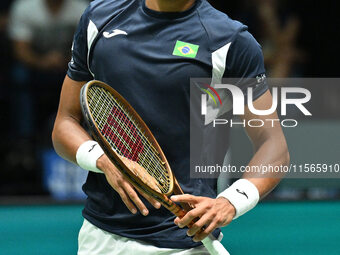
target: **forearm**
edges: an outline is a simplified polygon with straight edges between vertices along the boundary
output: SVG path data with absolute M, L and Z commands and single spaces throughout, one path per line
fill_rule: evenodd
M 278 168 L 282 169 L 282 166 L 288 165 L 290 160 L 287 146 L 283 135 L 281 138 L 277 138 L 273 137 L 268 139 L 259 147 L 251 160 L 248 165 L 251 167 L 253 166 L 258 169 L 264 170 L 260 168 L 264 166 L 266 167 L 269 166 L 273 168 Z M 260 198 L 264 198 L 266 195 L 272 191 L 284 176 L 284 172 L 275 172 L 259 173 L 250 171 L 250 172 L 244 174 L 242 178 L 249 180 L 255 185 L 259 192 Z
M 278 124 L 272 126 L 267 123 L 267 124 L 261 127 L 246 127 L 247 133 L 254 146 L 255 153 L 248 165 L 250 170 L 246 172 L 241 179 L 235 182 L 227 189 L 217 196 L 228 199 L 235 208 L 236 212 L 235 218 L 239 217 L 253 208 L 254 208 L 260 199 L 265 197 L 280 181 L 284 176 L 284 171 L 281 171 L 282 166 L 289 164 L 289 155 L 286 141 L 280 125 Z M 254 102 L 255 109 L 262 110 L 269 109 L 273 98 L 268 90 L 267 92 Z M 266 117 L 272 119 L 279 119 L 276 112 L 267 116 L 253 114 L 248 108 L 246 108 L 245 115 L 240 118 L 246 121 L 253 119 L 263 119 Z M 275 171 L 271 171 L 274 167 Z M 278 167 L 280 171 L 276 171 Z
M 80 124 L 82 120 L 82 114 L 80 106 L 79 97 L 81 88 L 86 82 L 80 82 L 72 80 L 67 76 L 66 76 L 63 84 L 60 99 L 59 107 L 52 134 L 52 139 L 55 150 L 60 156 L 72 162 L 76 163 L 76 155 L 80 145 L 91 138 L 83 128 Z
M 72 162 L 76 163 L 76 154 L 78 149 L 81 144 L 88 140 L 91 140 L 91 137 L 87 133 L 82 127 L 77 120 L 71 117 L 67 117 L 59 118 L 57 117 L 52 135 L 52 139 L 54 148 L 57 153 L 63 158 Z

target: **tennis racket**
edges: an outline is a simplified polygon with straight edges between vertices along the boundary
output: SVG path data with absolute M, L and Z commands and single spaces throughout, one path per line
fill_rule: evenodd
M 127 179 L 133 186 L 152 197 L 159 202 L 172 213 L 178 217 L 182 218 L 191 207 L 187 204 L 181 202 L 181 207 L 168 198 L 172 193 L 177 194 L 184 194 L 172 172 L 168 162 L 158 143 L 147 126 L 139 115 L 125 99 L 116 91 L 105 83 L 95 80 L 89 82 L 82 87 L 80 97 L 80 102 L 83 115 L 93 137 L 97 141 L 104 151 L 106 155 L 117 168 Z M 208 235 L 202 242 L 209 252 L 213 255 L 221 254 L 225 255 L 229 254 L 223 246 L 213 235 Z

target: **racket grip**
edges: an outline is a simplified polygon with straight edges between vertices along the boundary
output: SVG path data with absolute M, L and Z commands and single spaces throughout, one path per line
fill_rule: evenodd
M 180 218 L 184 217 L 186 213 L 186 211 L 184 210 L 179 206 L 165 196 L 164 197 L 164 201 L 167 203 L 162 202 L 162 205 L 168 209 L 170 211 L 176 216 Z
M 211 234 L 209 236 L 202 240 L 202 242 L 205 247 L 211 255 L 230 255 L 230 254 L 220 242 Z
M 205 247 L 211 255 L 230 255 L 229 253 L 221 243 L 211 234 L 209 236 L 202 240 L 202 242 Z M 186 213 L 186 211 L 176 204 L 169 199 L 167 208 L 175 215 L 180 218 L 184 217 Z M 195 222 L 195 220 L 189 224 L 189 227 L 193 225 Z

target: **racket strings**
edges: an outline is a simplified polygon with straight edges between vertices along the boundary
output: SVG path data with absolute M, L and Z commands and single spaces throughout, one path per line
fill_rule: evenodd
M 93 116 L 94 116 L 94 120 L 97 124 L 101 130 L 103 130 L 106 135 L 112 136 L 114 133 L 111 128 L 111 126 L 106 125 L 107 120 L 109 119 L 112 125 L 113 128 L 117 128 L 117 124 L 118 125 L 122 126 L 122 123 L 112 123 L 113 122 L 109 115 L 110 111 L 111 105 L 107 103 L 102 103 L 99 109 L 98 105 L 98 101 L 99 102 L 103 101 L 105 95 L 103 90 L 102 92 L 101 90 L 101 94 L 99 94 L 95 93 L 92 99 L 97 104 L 91 109 L 94 111 Z M 124 133 L 120 132 L 119 134 L 118 131 L 115 135 L 122 139 L 117 139 L 116 142 L 115 147 L 122 149 L 120 150 L 121 154 L 126 155 L 130 152 L 130 157 L 134 158 L 134 155 L 131 155 L 131 150 L 129 146 L 129 145 L 124 138 Z M 130 129 L 125 129 L 124 132 L 128 133 Z M 117 108 L 113 108 L 116 112 Z M 115 111 L 111 113 L 115 114 Z M 104 110 L 103 106 L 105 106 Z
M 137 148 L 134 148 L 134 153 L 132 156 L 132 160 L 135 160 L 139 162 L 139 164 L 143 166 L 144 168 L 154 170 L 150 173 L 153 177 L 157 177 L 160 181 L 164 178 L 165 178 L 163 166 L 160 162 L 161 160 L 158 156 L 157 154 L 152 152 L 152 144 L 144 137 L 143 136 L 143 141 L 148 143 L 149 146 L 143 146 L 144 145 L 140 143 L 142 141 L 138 141 L 138 145 Z M 132 136 L 135 137 L 135 133 L 137 133 L 137 137 L 141 137 L 139 135 L 145 136 L 142 132 L 136 132 L 141 130 L 140 129 L 137 125 L 137 129 L 133 128 L 133 126 L 129 120 L 128 116 L 124 114 L 125 115 L 122 119 L 118 119 L 123 121 L 119 124 L 121 124 L 126 127 L 127 124 L 129 131 L 133 130 Z M 147 153 L 143 153 L 144 148 L 145 148 Z M 160 167 L 163 171 L 157 171 Z M 138 158 L 137 159 L 136 154 L 138 154 Z M 124 140 L 127 137 L 123 137 Z M 141 144 L 143 147 L 143 148 L 141 148 Z
M 122 117 L 126 119 L 127 119 L 127 116 L 120 113 L 120 116 L 116 116 L 116 121 L 119 123 L 112 123 L 112 118 L 107 118 L 107 114 L 103 115 L 104 114 L 97 114 L 100 112 L 102 112 L 102 108 L 103 107 L 99 108 L 99 112 L 97 112 L 95 108 L 94 109 L 97 116 L 99 115 L 100 116 L 100 120 L 99 122 L 97 117 L 95 120 L 98 124 L 99 127 L 103 127 L 104 122 L 105 123 L 106 119 L 111 119 L 111 124 L 113 124 L 108 130 L 105 130 L 105 128 L 109 128 L 107 126 L 103 128 L 105 134 L 111 135 L 111 138 L 114 133 L 111 128 L 111 127 L 116 128 L 120 128 L 124 127 L 124 132 L 126 133 L 117 132 L 115 135 L 122 139 L 116 139 L 115 142 L 116 148 L 117 146 L 123 156 L 128 156 L 133 159 L 136 159 L 136 153 L 131 155 L 131 148 L 127 142 L 126 143 L 127 133 L 130 133 L 130 137 L 134 138 L 131 133 L 131 123 L 129 129 L 125 124 L 126 120 L 120 118 Z M 102 93 L 99 97 L 95 97 L 96 101 L 101 100 L 102 102 L 103 98 L 103 91 L 100 92 Z M 112 112 L 111 113 L 114 117 L 119 108 L 115 107 L 114 107 Z M 110 104 L 106 104 L 106 109 L 104 109 L 105 112 L 109 112 Z
M 88 91 L 89 105 L 91 111 L 95 122 L 113 149 L 114 149 L 121 155 L 135 161 L 147 170 L 149 174 L 157 180 L 163 193 L 167 193 L 170 188 L 170 176 L 157 153 L 157 151 L 152 144 L 141 130 L 142 130 L 133 116 L 126 107 L 120 103 L 107 91 L 105 89 L 97 87 L 90 87 Z
M 144 148 L 146 148 L 147 152 L 151 152 L 149 147 L 144 147 L 142 141 L 137 139 L 140 137 L 139 134 L 129 120 L 127 115 L 121 113 L 120 111 L 117 119 L 121 127 L 122 126 L 127 127 L 127 132 L 129 132 L 138 144 L 137 146 L 132 146 L 129 144 L 121 149 L 122 154 L 126 156 L 129 155 L 131 160 L 138 161 L 140 165 L 147 169 L 153 169 L 157 171 L 151 171 L 151 176 L 156 177 L 161 180 L 165 177 L 162 170 L 160 173 L 157 169 L 163 166 L 158 164 L 161 160 L 155 153 L 157 159 L 150 158 L 150 153 L 143 153 Z M 122 136 L 123 141 L 127 140 L 126 134 Z M 116 111 L 117 113 L 117 108 L 114 108 L 113 116 Z M 120 147 L 119 141 L 117 146 Z M 133 154 L 128 155 L 133 151 Z
M 123 111 L 118 111 L 118 110 L 119 108 L 118 107 L 114 107 L 112 113 L 112 115 L 117 118 L 115 119 L 118 123 L 118 125 L 114 125 L 113 127 L 115 128 L 124 127 L 124 132 L 122 136 L 121 137 L 126 146 L 126 139 L 130 139 L 130 137 L 135 138 L 135 143 L 138 138 L 140 138 L 140 134 L 144 134 L 141 132 L 138 133 L 139 129 L 140 128 L 136 129 L 127 114 L 125 114 L 126 110 L 124 108 L 124 113 Z M 136 146 L 132 146 L 129 142 L 128 146 L 122 147 L 119 146 L 119 142 L 123 141 L 121 140 L 119 141 L 118 142 L 118 147 L 120 147 L 121 151 L 124 156 L 130 156 L 130 160 L 131 159 L 135 161 L 140 161 L 137 159 L 140 159 L 139 154 L 140 156 L 141 154 L 144 159 L 148 159 L 148 161 L 146 161 L 148 169 L 150 168 L 150 164 L 155 163 L 159 163 L 160 159 L 161 158 L 157 157 L 156 161 L 152 158 L 148 157 L 150 153 L 142 153 L 144 148 L 142 147 L 144 147 L 140 140 L 138 140 L 138 145 Z M 118 115 L 114 116 L 117 111 L 119 112 Z M 148 141 L 144 136 L 144 138 L 147 143 Z M 130 133 L 130 136 L 129 136 L 125 134 Z M 145 148 L 150 152 L 148 147 Z M 149 144 L 150 147 L 153 144 Z M 128 154 L 132 152 L 134 154 Z M 157 173 L 158 172 L 154 172 L 153 174 Z M 127 150 L 129 150 L 128 153 L 127 152 L 126 154 Z M 121 105 L 118 106 L 122 107 Z
M 132 145 L 127 142 L 127 138 L 131 139 L 130 143 L 136 141 L 133 141 L 135 137 L 131 135 L 130 129 L 126 127 L 120 119 L 123 116 L 120 112 L 120 116 L 116 116 L 116 118 L 112 118 L 111 113 L 114 117 L 119 108 L 115 107 L 112 107 L 112 105 L 108 103 L 106 98 L 105 97 L 105 92 L 101 90 L 101 94 L 94 94 L 93 100 L 94 100 L 98 106 L 98 102 L 103 102 L 105 99 L 107 101 L 100 106 L 101 107 L 93 107 L 94 115 L 94 119 L 97 124 L 104 134 L 111 138 L 115 135 L 120 139 L 115 139 L 115 148 L 118 149 L 123 156 L 127 156 L 131 159 L 136 160 L 136 153 L 137 151 L 133 154 L 131 146 Z M 111 107 L 113 110 L 110 114 Z M 118 132 L 114 132 L 115 128 Z M 103 105 L 105 107 L 103 110 Z
M 164 185 L 162 180 L 166 177 L 164 174 L 164 168 L 162 172 L 157 170 L 163 167 L 160 163 L 160 158 L 155 154 L 150 154 L 151 151 L 149 146 L 143 146 L 142 140 L 138 140 L 138 146 L 131 146 L 129 143 L 129 147 L 133 152 L 132 156 L 125 153 L 126 148 L 123 148 L 122 153 L 126 156 L 130 156 L 130 159 L 136 161 L 146 169 L 148 169 L 151 176 L 155 177 L 159 180 L 162 181 L 162 185 Z M 127 129 L 132 136 L 132 137 L 140 137 L 139 135 L 144 133 L 138 133 L 138 129 L 135 129 L 129 120 L 127 115 L 121 114 L 121 111 L 117 118 L 121 126 L 127 127 Z M 125 136 L 121 137 L 125 140 L 128 138 Z M 147 153 L 143 153 L 145 148 Z M 156 161 L 154 156 L 157 156 Z

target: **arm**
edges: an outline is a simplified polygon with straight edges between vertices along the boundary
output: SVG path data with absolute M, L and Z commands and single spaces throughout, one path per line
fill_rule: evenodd
M 190 236 L 194 236 L 194 241 L 201 241 L 211 233 L 214 229 L 228 225 L 232 220 L 236 213 L 235 207 L 224 197 L 213 199 L 205 197 L 198 197 L 190 195 L 184 195 L 180 196 L 172 196 L 172 200 L 176 202 L 186 202 L 195 205 L 195 209 L 191 210 L 183 219 L 176 218 L 174 222 L 181 228 L 185 227 L 195 218 L 201 218 L 186 232 Z M 274 127 L 269 127 L 272 123 L 260 128 L 247 128 L 246 130 L 254 146 L 255 154 L 248 165 L 266 165 L 279 166 L 288 164 L 289 160 L 289 155 L 286 142 L 281 127 L 277 122 Z M 249 174 L 245 174 L 243 177 L 255 185 L 259 192 L 261 198 L 265 197 L 279 182 L 282 175 L 279 173 L 274 176 L 271 173 L 269 177 L 265 175 L 261 178 L 255 178 L 255 175 Z M 268 90 L 267 92 L 254 102 L 255 109 L 269 109 L 273 98 Z M 254 119 L 278 119 L 276 112 L 269 116 L 255 116 L 246 108 L 245 115 L 241 117 L 245 120 Z M 205 230 L 200 232 L 198 231 L 204 226 L 206 226 Z
M 273 128 L 271 122 L 264 121 L 265 123 L 264 127 L 260 128 L 256 128 L 246 127 L 246 131 L 251 141 L 252 141 L 255 153 L 248 165 L 251 166 L 267 165 L 276 166 L 284 166 L 289 164 L 290 158 L 286 141 L 279 122 L 274 122 Z M 274 189 L 284 175 L 283 173 L 270 173 L 262 174 L 260 179 L 258 174 L 249 172 L 244 174 L 242 178 L 247 179 L 253 183 L 259 191 L 260 199 L 262 199 Z M 269 109 L 273 98 L 268 90 L 261 98 L 254 103 L 255 108 L 261 110 Z M 259 116 L 255 115 L 248 110 L 246 110 L 245 115 L 240 118 L 245 120 L 254 119 L 279 119 L 276 112 L 270 115 L 264 116 Z
M 54 127 L 52 134 L 52 139 L 55 150 L 60 156 L 76 164 L 76 153 L 80 145 L 84 142 L 92 139 L 80 125 L 82 119 L 82 115 L 80 107 L 79 98 L 81 88 L 86 82 L 77 82 L 72 80 L 66 76 L 62 89 L 60 99 L 59 107 Z
M 62 89 L 59 107 L 52 135 L 52 139 L 55 150 L 60 156 L 72 162 L 76 163 L 76 153 L 81 144 L 92 139 L 82 127 L 81 124 L 82 116 L 79 99 L 80 91 L 85 82 L 77 82 L 66 76 Z M 119 194 L 125 204 L 131 212 L 135 214 L 137 211 L 135 205 L 136 205 L 142 214 L 146 216 L 149 213 L 146 207 L 142 202 L 133 188 L 111 162 L 104 153 L 97 161 L 97 166 L 105 175 L 108 182 Z M 155 208 L 159 208 L 161 206 L 158 202 L 144 194 L 143 195 Z

